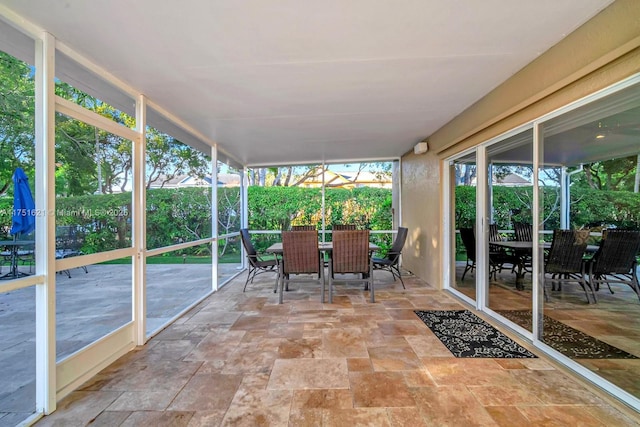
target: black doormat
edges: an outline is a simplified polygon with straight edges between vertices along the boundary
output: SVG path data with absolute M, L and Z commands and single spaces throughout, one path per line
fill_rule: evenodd
M 469 311 L 465 310 L 441 311 L 424 311 L 414 310 L 420 318 L 434 333 L 451 352 L 454 356 L 462 358 L 536 358 L 536 356 Z
M 581 331 L 575 329 L 561 322 L 547 316 L 543 314 L 543 342 L 564 355 L 573 359 L 638 359 L 638 357 L 618 348 L 608 344 Z M 528 330 L 532 329 L 532 312 L 529 310 L 502 310 L 497 313 Z

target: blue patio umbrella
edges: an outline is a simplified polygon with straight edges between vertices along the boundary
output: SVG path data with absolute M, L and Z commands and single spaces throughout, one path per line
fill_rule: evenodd
M 12 225 L 10 233 L 15 236 L 19 234 L 25 235 L 31 233 L 35 228 L 35 203 L 29 185 L 27 176 L 21 168 L 16 168 L 13 175 L 14 189 L 14 201 L 12 221 Z

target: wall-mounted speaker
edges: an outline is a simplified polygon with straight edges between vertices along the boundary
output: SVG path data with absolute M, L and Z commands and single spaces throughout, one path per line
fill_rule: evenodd
M 419 143 L 414 146 L 414 153 L 417 154 L 423 154 L 427 152 L 428 150 L 428 143 L 425 141 Z

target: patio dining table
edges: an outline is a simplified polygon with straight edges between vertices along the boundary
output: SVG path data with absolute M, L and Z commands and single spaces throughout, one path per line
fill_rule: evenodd
M 277 255 L 281 255 L 283 253 L 282 242 L 278 242 L 273 244 L 266 249 L 266 252 Z M 329 252 L 333 250 L 333 242 L 318 242 L 318 249 L 323 252 Z M 376 244 L 369 242 L 369 250 L 372 252 L 378 251 L 381 248 Z
M 10 257 L 10 271 L 0 277 L 0 279 L 12 279 L 29 275 L 29 274 L 22 272 L 18 270 L 18 262 L 21 255 L 20 247 L 28 247 L 33 248 L 35 242 L 32 240 L 5 240 L 0 242 L 0 247 L 5 247 L 9 250 L 1 255 L 5 257 Z
M 277 256 L 282 256 L 283 250 L 282 242 L 278 242 L 273 244 L 266 249 L 266 252 Z M 318 242 L 318 248 L 321 252 L 330 253 L 333 249 L 333 242 Z M 369 242 L 369 249 L 370 253 L 377 252 L 380 248 L 379 246 L 373 243 Z M 277 284 L 280 277 L 279 274 L 276 283 L 276 289 L 274 289 L 274 294 L 277 289 Z

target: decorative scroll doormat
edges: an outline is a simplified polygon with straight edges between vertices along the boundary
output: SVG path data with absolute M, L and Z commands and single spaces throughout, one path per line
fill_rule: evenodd
M 441 311 L 422 311 L 416 310 L 415 312 L 422 321 L 427 325 L 454 356 L 461 358 L 536 358 L 536 356 L 469 311 L 465 310 Z
M 543 342 L 568 357 L 574 359 L 637 359 L 639 358 L 627 352 L 597 339 L 581 331 L 575 329 L 559 321 L 544 315 L 543 318 Z M 497 313 L 528 330 L 532 329 L 532 312 L 529 310 L 502 310 Z

